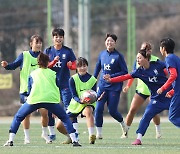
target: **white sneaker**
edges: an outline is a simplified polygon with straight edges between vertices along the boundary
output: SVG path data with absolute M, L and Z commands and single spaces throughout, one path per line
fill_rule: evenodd
M 121 137 L 122 138 L 128 138 L 128 126 L 127 128 L 126 124 L 122 125 L 121 124 L 121 128 L 123 133 Z
M 46 144 L 51 144 L 52 142 L 52 141 L 48 135 L 46 134 L 42 134 L 41 136 L 46 142 Z
M 24 144 L 30 144 L 30 140 L 28 138 L 24 138 Z
M 9 141 L 9 140 L 2 146 L 13 146 L 13 141 Z
M 97 136 L 96 134 L 96 139 L 101 139 L 99 140 L 103 139 L 102 134 L 98 134 Z
M 156 133 L 156 139 L 160 139 L 161 138 L 161 134 L 158 130 Z

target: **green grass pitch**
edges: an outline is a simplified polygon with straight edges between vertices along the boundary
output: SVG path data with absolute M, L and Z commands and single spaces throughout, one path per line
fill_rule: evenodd
M 148 153 L 157 154 L 171 154 L 180 153 L 180 130 L 173 125 L 169 122 L 161 122 L 162 135 L 162 139 L 155 139 L 155 128 L 153 123 L 151 123 L 142 141 L 143 145 L 141 146 L 134 146 L 130 144 L 136 137 L 135 132 L 138 126 L 138 123 L 133 123 L 131 128 L 129 132 L 129 137 L 126 139 L 121 139 L 121 129 L 119 124 L 112 119 L 105 121 L 103 129 L 103 140 L 96 140 L 96 143 L 94 145 L 90 145 L 88 141 L 88 133 L 86 125 L 84 121 L 79 122 L 80 142 L 83 147 L 72 147 L 72 145 L 64 145 L 60 143 L 67 138 L 60 134 L 56 131 L 57 135 L 57 139 L 51 144 L 46 144 L 44 140 L 41 137 L 41 130 L 40 119 L 39 122 L 31 123 L 30 135 L 31 143 L 27 145 L 23 145 L 23 131 L 21 126 L 15 138 L 14 145 L 13 147 L 3 147 L 3 143 L 4 144 L 8 138 L 8 133 L 10 122 L 0 123 L 0 154 L 57 154 L 55 153 L 62 154 L 93 154 L 125 154 L 123 153 L 132 154 L 144 154 Z

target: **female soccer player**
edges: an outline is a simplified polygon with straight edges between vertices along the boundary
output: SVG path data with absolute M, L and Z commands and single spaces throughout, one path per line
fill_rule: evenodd
M 44 108 L 48 110 L 54 114 L 60 119 L 61 119 L 69 134 L 71 138 L 74 147 L 75 146 L 81 146 L 77 141 L 77 139 L 75 135 L 75 130 L 72 125 L 71 121 L 66 113 L 59 103 L 60 102 L 60 98 L 59 89 L 56 84 L 57 84 L 56 72 L 53 71 L 47 68 L 49 60 L 48 56 L 42 53 L 40 53 L 38 57 L 38 62 L 39 68 L 35 70 L 30 74 L 28 86 L 28 92 L 30 93 L 28 97 L 27 96 L 27 101 L 22 105 L 15 115 L 9 131 L 9 140 L 3 145 L 6 146 L 13 146 L 13 142 L 15 135 L 16 134 L 21 123 L 26 116 L 36 110 L 40 108 Z
M 129 130 L 130 127 L 132 123 L 134 117 L 138 110 L 149 96 L 150 96 L 150 92 L 147 86 L 142 80 L 138 79 L 137 80 L 136 93 L 135 93 L 133 98 L 131 104 L 129 111 L 126 117 L 126 124 Z M 154 124 L 155 122 L 156 133 L 156 137 L 157 139 L 161 137 L 160 124 L 160 119 L 159 115 L 156 115 L 153 119 Z M 152 53 L 152 49 L 151 44 L 147 42 L 143 42 L 141 46 L 141 49 L 145 49 L 148 52 Z M 130 87 L 132 84 L 134 79 L 129 79 L 127 84 L 122 91 L 127 92 Z M 158 59 L 158 57 L 151 55 L 150 61 L 157 61 Z M 135 61 L 134 70 L 135 70 L 140 66 L 137 63 L 137 61 Z M 127 136 L 122 135 L 121 139 L 122 138 L 126 138 L 128 137 L 128 133 Z
M 133 78 L 138 78 L 142 80 L 148 87 L 151 93 L 150 101 L 146 108 L 143 116 L 141 120 L 137 132 L 136 130 L 137 135 L 137 139 L 131 144 L 134 145 L 141 145 L 142 139 L 147 129 L 152 118 L 156 115 L 164 110 L 168 110 L 169 108 L 170 103 L 171 99 L 166 97 L 166 93 L 170 94 L 172 93 L 168 91 L 170 91 L 172 87 L 171 87 L 167 89 L 161 94 L 157 94 L 157 90 L 167 81 L 167 79 L 166 75 L 168 74 L 165 65 L 162 61 L 155 61 L 150 62 L 150 54 L 147 50 L 143 49 L 145 50 L 140 50 L 137 55 L 137 62 L 140 67 L 132 72 L 131 74 L 128 74 L 112 78 L 111 79 L 109 75 L 104 75 L 104 79 L 112 83 L 125 81 L 125 80 Z
M 93 76 L 91 75 L 87 72 L 88 64 L 87 60 L 85 58 L 81 57 L 80 56 L 77 60 L 76 64 L 77 66 L 77 73 L 72 76 L 69 80 L 70 89 L 72 94 L 72 98 L 66 112 L 69 116 L 72 119 L 80 114 L 81 114 L 82 117 L 86 117 L 86 119 L 89 135 L 89 142 L 90 144 L 94 144 L 96 139 L 96 137 L 94 134 L 94 120 L 93 111 L 95 108 L 95 102 L 91 104 L 90 105 L 90 100 L 87 98 L 82 99 L 81 97 L 84 91 L 92 89 L 92 90 L 96 91 L 96 83 L 97 79 Z
M 25 51 L 19 55 L 15 61 L 11 63 L 8 64 L 8 62 L 4 61 L 1 62 L 1 65 L 7 70 L 14 70 L 19 67 L 20 67 L 20 101 L 23 105 L 26 101 L 26 99 L 28 95 L 28 78 L 31 72 L 36 69 L 38 68 L 37 62 L 37 58 L 42 48 L 42 42 L 43 42 L 42 38 L 38 35 L 33 35 L 30 40 L 30 48 L 32 48 L 28 51 Z M 50 144 L 50 140 L 47 134 L 48 118 L 47 110 L 43 109 L 39 109 L 40 112 L 42 116 L 42 138 L 44 138 L 48 144 L 49 142 Z M 30 142 L 29 134 L 30 122 L 30 115 L 27 115 L 23 122 L 24 134 L 25 135 L 24 140 L 24 144 L 29 144 Z
M 108 111 L 113 118 L 119 122 L 122 128 L 123 133 L 126 135 L 127 131 L 127 128 L 123 120 L 123 119 L 122 115 L 118 112 L 118 107 L 120 95 L 122 88 L 123 83 L 117 83 L 113 84 L 106 82 L 103 78 L 104 74 L 108 74 L 112 77 L 114 77 L 128 73 L 127 72 L 127 68 L 123 55 L 120 53 L 115 49 L 117 38 L 117 36 L 113 34 L 107 34 L 105 40 L 105 42 L 106 50 L 103 50 L 99 55 L 96 65 L 94 73 L 94 76 L 97 78 L 100 71 L 101 71 L 100 77 L 97 90 L 98 95 L 100 94 L 104 94 L 104 95 L 101 100 L 97 101 L 95 112 L 95 122 L 97 134 L 96 135 L 97 139 L 102 139 L 102 135 L 103 117 L 103 112 L 105 103 L 107 102 Z
M 90 90 L 91 89 L 95 91 L 96 91 L 96 83 L 97 79 L 93 76 L 88 73 L 87 74 L 88 63 L 86 59 L 81 57 L 80 56 L 77 60 L 77 74 L 73 75 L 69 80 L 70 88 L 72 95 L 73 98 L 72 98 L 67 111 L 68 114 L 71 118 L 76 117 L 80 114 L 82 113 L 82 115 L 86 117 L 86 119 L 89 135 L 89 143 L 94 145 L 96 137 L 94 134 L 94 120 L 93 111 L 95 108 L 95 102 L 92 104 L 90 104 L 89 100 L 85 98 L 82 101 L 81 97 L 82 93 L 86 90 Z
M 161 54 L 165 57 L 166 68 L 167 68 L 170 74 L 170 75 L 166 83 L 160 88 L 157 91 L 158 94 L 162 94 L 170 85 L 172 85 L 174 90 L 174 95 L 171 100 L 169 111 L 169 119 L 175 126 L 180 127 L 180 87 L 180 75 L 179 77 L 180 71 L 180 61 L 179 57 L 174 54 L 175 42 L 170 38 L 164 38 L 166 39 L 162 39 L 160 45 L 160 50 Z M 167 97 L 170 97 L 168 94 Z
M 56 28 L 52 30 L 53 41 L 54 45 L 49 47 L 43 52 L 48 55 L 49 55 L 50 61 L 53 61 L 56 56 L 60 57 L 59 58 L 59 61 L 53 66 L 52 71 L 53 69 L 56 73 L 57 71 L 57 77 L 59 82 L 61 99 L 65 109 L 66 110 L 69 104 L 72 97 L 70 91 L 68 82 L 70 77 L 70 71 L 68 70 L 76 70 L 76 58 L 74 54 L 73 50 L 63 45 L 64 39 L 64 30 L 60 28 Z M 48 126 L 50 134 L 50 138 L 53 140 L 54 140 L 56 139 L 54 127 L 55 122 L 53 117 L 52 119 L 52 114 L 49 114 L 49 122 Z M 73 121 L 73 125 L 76 130 L 77 131 L 78 127 L 77 120 L 76 117 Z M 58 120 L 57 127 L 61 132 L 60 128 L 60 124 Z M 67 139 L 67 143 L 65 140 L 64 144 L 69 143 Z M 79 134 L 78 133 L 78 132 L 75 133 Z

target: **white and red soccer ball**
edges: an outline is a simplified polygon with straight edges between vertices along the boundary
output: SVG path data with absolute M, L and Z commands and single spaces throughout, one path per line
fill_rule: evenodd
M 90 104 L 94 103 L 96 101 L 97 97 L 97 93 L 93 90 L 86 90 L 82 93 L 81 98 L 82 100 L 86 99 L 90 100 Z

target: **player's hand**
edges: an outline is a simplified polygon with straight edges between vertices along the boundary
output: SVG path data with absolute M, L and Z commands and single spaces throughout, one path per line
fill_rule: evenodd
M 165 96 L 165 97 L 170 98 L 173 96 L 171 94 L 167 92 Z
M 68 63 L 67 61 L 67 66 L 70 67 L 72 66 L 72 62 L 70 60 Z
M 100 96 L 101 97 L 98 97 L 97 101 L 100 101 L 103 97 L 105 93 L 104 91 Z
M 111 78 L 109 74 L 105 74 L 103 77 L 103 79 L 107 81 L 108 82 L 110 82 L 110 78 Z
M 129 88 L 129 86 L 125 86 L 123 89 L 123 92 L 126 93 L 128 92 Z
M 160 87 L 157 91 L 158 94 L 161 94 L 163 91 Z
M 8 62 L 6 61 L 2 61 L 1 64 L 2 67 L 6 67 L 8 64 Z
M 59 58 L 61 57 L 57 56 L 54 58 L 54 60 L 59 61 Z

